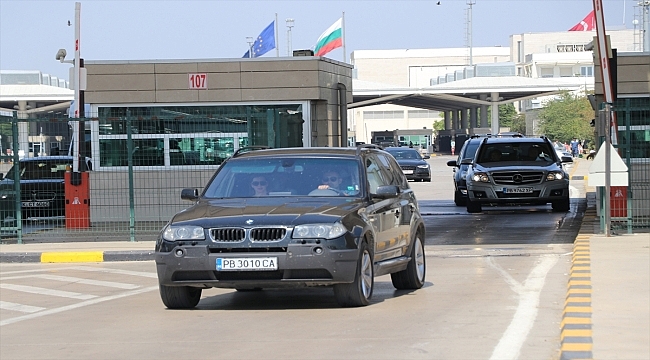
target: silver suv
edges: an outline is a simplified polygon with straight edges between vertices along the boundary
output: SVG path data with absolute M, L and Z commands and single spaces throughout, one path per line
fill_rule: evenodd
M 569 193 L 569 177 L 561 164 L 565 162 L 572 162 L 571 157 L 558 157 L 550 141 L 544 137 L 539 138 L 485 138 L 481 143 L 473 159 L 464 159 L 461 164 L 470 165 L 466 176 L 467 192 L 468 196 L 466 206 L 469 213 L 482 212 L 482 204 L 544 204 L 551 203 L 554 211 L 563 212 L 568 211 L 570 206 Z

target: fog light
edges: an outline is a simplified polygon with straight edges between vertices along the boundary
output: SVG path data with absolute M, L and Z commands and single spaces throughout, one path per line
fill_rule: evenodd
M 323 253 L 323 249 L 320 247 L 315 247 L 314 250 L 313 250 L 316 255 L 321 255 Z
M 179 257 L 183 257 L 185 254 L 185 250 L 181 248 L 179 248 L 175 250 L 175 256 Z

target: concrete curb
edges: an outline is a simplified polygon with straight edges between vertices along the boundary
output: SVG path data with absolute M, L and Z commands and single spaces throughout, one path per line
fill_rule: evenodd
M 0 253 L 0 263 L 33 263 L 37 262 L 44 263 L 72 263 L 95 262 L 105 262 L 109 261 L 113 262 L 124 261 L 146 261 L 153 260 L 155 256 L 154 250 L 133 250 L 131 251 L 86 251 L 64 252 L 48 252 Z

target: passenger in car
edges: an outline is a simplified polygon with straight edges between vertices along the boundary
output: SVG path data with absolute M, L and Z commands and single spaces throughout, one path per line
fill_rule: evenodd
M 268 191 L 267 189 L 268 183 L 265 177 L 263 176 L 256 176 L 252 179 L 251 184 L 251 186 L 254 191 L 253 197 L 254 196 L 258 197 L 261 196 L 266 196 L 268 195 Z
M 336 189 L 338 190 L 342 180 L 338 172 L 334 171 L 328 171 L 323 174 L 322 179 L 322 185 L 319 186 L 319 189 L 324 188 L 331 188 Z
M 495 149 L 491 151 L 489 155 L 489 161 L 492 162 L 497 162 L 501 160 L 502 155 L 500 151 L 496 149 Z

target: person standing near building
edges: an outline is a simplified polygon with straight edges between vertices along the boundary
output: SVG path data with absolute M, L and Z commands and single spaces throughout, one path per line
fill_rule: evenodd
M 573 157 L 577 157 L 579 152 L 579 143 L 577 139 L 577 138 L 574 137 L 570 144 L 571 152 Z

